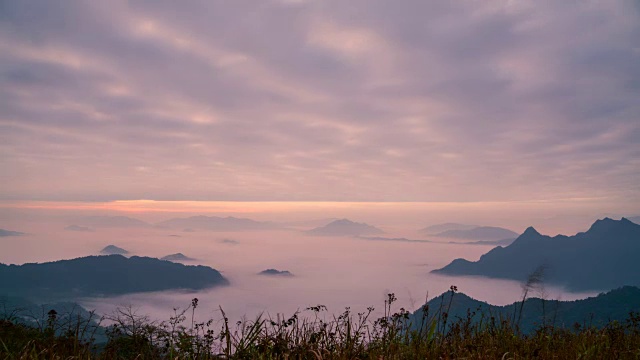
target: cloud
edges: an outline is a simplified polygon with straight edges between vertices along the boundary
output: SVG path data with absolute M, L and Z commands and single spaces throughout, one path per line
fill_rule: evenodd
M 332 1 L 216 2 L 192 0 L 183 2 L 149 1 L 94 3 L 70 1 L 63 4 L 1 2 L 0 28 L 0 162 L 3 199 L 77 200 L 139 199 L 176 200 L 492 201 L 600 197 L 621 201 L 640 200 L 640 103 L 640 10 L 633 1 L 559 3 L 551 1 L 491 1 L 475 3 L 409 1 Z

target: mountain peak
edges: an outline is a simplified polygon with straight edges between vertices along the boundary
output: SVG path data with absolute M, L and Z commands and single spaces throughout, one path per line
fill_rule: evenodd
M 529 235 L 527 236 L 536 235 L 541 235 L 533 226 L 529 226 L 523 233 L 522 235 Z
M 129 251 L 114 245 L 107 245 L 107 246 L 103 248 L 100 252 L 101 254 L 108 255 L 122 255 L 129 254 Z
M 535 269 L 552 269 L 545 273 L 545 283 L 559 285 L 573 291 L 584 291 L 610 289 L 624 285 L 640 285 L 640 268 L 636 259 L 640 249 L 640 226 L 626 220 L 616 220 L 605 218 L 595 222 L 588 231 L 571 236 L 560 235 L 553 237 L 540 234 L 531 226 L 510 245 L 504 248 L 497 247 L 482 255 L 478 261 L 474 262 L 455 260 L 443 268 L 432 272 L 448 275 L 483 276 L 521 281 L 529 278 Z M 597 267 L 592 263 L 597 259 Z
M 348 219 L 344 218 L 343 219 L 339 219 L 332 222 L 334 224 L 353 224 L 356 223 Z
M 594 222 L 587 232 L 596 232 L 609 231 L 613 229 L 621 226 L 625 226 L 634 223 L 624 218 L 620 220 L 615 220 L 605 216 L 605 218 L 597 220 Z
M 312 229 L 306 232 L 309 234 L 316 235 L 352 236 L 375 234 L 381 234 L 383 231 L 365 223 L 359 223 L 346 219 L 338 219 L 340 220 L 335 220 L 326 225 Z

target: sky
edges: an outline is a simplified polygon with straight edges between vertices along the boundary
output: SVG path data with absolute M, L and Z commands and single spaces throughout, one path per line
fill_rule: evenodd
M 114 200 L 412 202 L 601 202 L 640 213 L 640 2 L 634 1 L 426 1 L 332 0 L 226 1 L 197 0 L 67 1 L 63 2 L 0 0 L 0 201 L 104 202 Z

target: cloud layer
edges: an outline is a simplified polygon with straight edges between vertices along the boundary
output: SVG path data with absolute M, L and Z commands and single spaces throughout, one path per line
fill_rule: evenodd
M 79 200 L 144 199 L 175 200 L 482 201 L 606 198 L 615 201 L 640 201 L 640 7 L 636 1 L 382 1 L 378 0 L 330 1 L 123 1 L 93 2 L 0 1 L 0 199 Z

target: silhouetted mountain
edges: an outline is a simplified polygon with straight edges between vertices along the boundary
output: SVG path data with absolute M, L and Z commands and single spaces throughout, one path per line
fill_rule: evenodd
M 126 250 L 122 248 L 118 247 L 114 245 L 108 245 L 100 251 L 100 254 L 107 255 L 125 255 L 130 253 Z
M 70 226 L 66 226 L 64 229 L 68 231 L 87 232 L 91 232 L 94 230 L 88 227 L 76 225 L 68 225 Z
M 225 285 L 229 282 L 215 269 L 204 266 L 188 266 L 178 263 L 151 258 L 134 256 L 129 258 L 119 255 L 109 255 L 107 256 L 94 256 L 37 264 L 11 265 L 0 264 L 0 293 L 31 298 L 73 298 L 77 297 L 118 295 L 127 293 L 157 291 L 176 289 L 196 290 L 219 285 Z
M 640 224 L 640 216 L 635 216 L 637 217 L 633 217 L 627 218 L 631 221 L 637 224 Z
M 143 221 L 134 218 L 123 216 L 89 216 L 91 217 L 86 217 L 79 220 L 79 225 L 86 226 L 96 228 L 111 228 L 115 227 L 124 228 L 142 228 L 151 227 L 151 225 Z
M 444 224 L 439 224 L 428 226 L 418 231 L 427 234 L 436 234 L 452 230 L 468 230 L 473 229 L 479 227 L 475 225 L 462 224 L 456 223 L 442 223 Z
M 498 227 L 482 226 L 464 230 L 448 230 L 434 235 L 432 236 L 451 238 L 475 240 L 494 240 L 515 239 L 519 234 L 507 229 Z
M 327 236 L 352 236 L 376 234 L 380 234 L 385 233 L 381 230 L 368 224 L 353 222 L 347 219 L 342 219 L 340 220 L 336 220 L 324 226 L 315 228 L 305 232 L 310 235 Z
M 428 319 L 448 311 L 448 323 L 451 324 L 461 318 L 466 320 L 468 312 L 472 315 L 471 322 L 476 323 L 482 320 L 485 324 L 491 321 L 492 316 L 498 324 L 501 320 L 507 320 L 514 324 L 519 322 L 520 329 L 525 333 L 530 333 L 543 324 L 566 328 L 573 328 L 576 323 L 589 326 L 604 327 L 612 321 L 623 322 L 628 319 L 631 311 L 640 312 L 640 288 L 627 286 L 597 296 L 581 300 L 573 301 L 543 300 L 539 298 L 528 298 L 523 305 L 519 302 L 504 306 L 497 306 L 476 300 L 462 293 L 455 293 L 451 299 L 452 291 L 447 292 L 433 299 L 428 302 Z M 422 320 L 424 311 L 420 309 L 410 316 L 415 328 Z M 519 314 L 522 306 L 522 316 Z
M 259 275 L 278 276 L 292 276 L 294 275 L 290 272 L 286 270 L 280 271 L 281 270 L 271 269 L 267 269 L 260 272 Z
M 192 261 L 196 259 L 188 257 L 181 253 L 175 253 L 177 254 L 172 254 L 162 257 L 161 260 L 174 261 Z
M 266 222 L 260 222 L 245 218 L 204 216 L 192 216 L 194 217 L 182 218 L 176 218 L 164 221 L 157 224 L 157 226 L 179 228 L 192 229 L 201 229 L 219 231 L 232 231 L 255 230 L 267 230 L 277 228 L 274 224 Z
M 530 227 L 510 245 L 506 247 L 497 247 L 485 254 L 475 263 L 462 259 L 456 259 L 444 268 L 432 271 L 436 273 L 454 275 L 475 275 L 524 281 L 537 269 L 544 269 L 544 282 L 564 286 L 571 290 L 603 290 L 628 285 L 640 285 L 640 263 L 637 259 L 640 252 L 640 226 L 624 218 L 618 221 L 606 218 L 594 223 L 588 231 L 571 236 L 558 235 L 554 237 L 544 236 L 537 232 L 534 228 Z
M 0 229 L 0 237 L 17 236 L 21 236 L 26 234 L 21 232 L 16 231 L 12 231 L 3 229 Z

